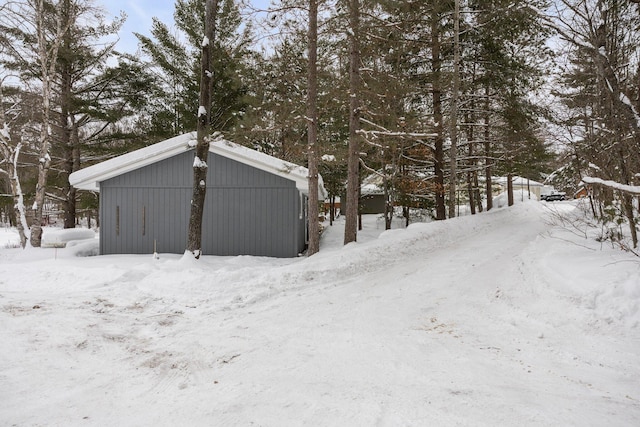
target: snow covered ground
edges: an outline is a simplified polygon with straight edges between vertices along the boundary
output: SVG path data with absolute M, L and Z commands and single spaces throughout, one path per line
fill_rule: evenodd
M 310 258 L 206 257 L 198 262 L 172 255 L 76 257 L 72 249 L 13 249 L 4 243 L 17 237 L 12 230 L 0 230 L 0 425 L 14 426 L 613 426 L 640 426 L 640 259 L 583 235 L 585 227 L 559 220 L 576 214 L 576 201 L 546 204 L 527 200 L 511 208 L 384 232 L 382 222 L 370 216 L 359 242 L 342 247 L 342 221 L 324 231 L 320 253 Z

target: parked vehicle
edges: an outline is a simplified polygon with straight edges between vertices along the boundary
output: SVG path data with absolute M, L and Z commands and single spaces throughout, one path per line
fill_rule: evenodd
M 550 194 L 544 195 L 541 196 L 541 200 L 550 201 L 561 201 L 566 199 L 565 193 L 557 192 L 555 192 Z

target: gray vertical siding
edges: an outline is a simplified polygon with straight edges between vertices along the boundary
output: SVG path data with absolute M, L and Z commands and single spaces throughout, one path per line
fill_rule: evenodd
M 203 253 L 214 255 L 252 255 L 282 257 L 294 257 L 305 248 L 305 220 L 300 218 L 301 200 L 295 182 L 210 152 L 207 182 L 207 192 L 203 223 Z M 183 253 L 186 246 L 186 238 L 191 192 L 193 152 L 187 152 L 102 182 L 100 186 L 101 198 L 100 212 L 101 216 L 100 245 L 101 254 L 136 253 L 152 253 L 155 239 L 158 252 L 173 253 Z M 119 235 L 117 231 L 116 209 L 120 208 Z

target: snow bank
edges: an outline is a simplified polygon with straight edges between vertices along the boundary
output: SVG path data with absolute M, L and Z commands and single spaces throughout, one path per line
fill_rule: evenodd
M 640 325 L 640 280 L 637 275 L 633 275 L 620 280 L 616 280 L 606 286 L 600 286 L 587 296 L 587 301 L 589 301 L 589 307 L 593 308 L 593 312 L 591 318 L 592 325 L 600 330 L 609 331 L 614 331 L 618 330 L 622 327 L 629 330 L 638 330 Z
M 308 258 L 224 257 L 203 256 L 198 262 L 186 255 L 129 255 L 82 258 L 62 256 L 82 243 L 62 249 L 0 249 L 0 323 L 3 330 L 0 419 L 7 425 L 108 425 L 419 426 L 429 425 L 528 426 L 553 425 L 637 425 L 640 418 L 638 306 L 640 299 L 640 265 L 636 257 L 586 238 L 553 220 L 553 215 L 571 213 L 577 201 L 548 205 L 526 200 L 512 207 L 390 231 L 378 229 L 377 216 L 367 216 L 357 243 L 341 246 L 344 223 L 341 218 L 323 232 L 320 253 Z
M 5 248 L 16 248 L 20 247 L 20 238 L 18 233 L 16 229 L 12 228 L 0 228 L 0 247 Z
M 66 252 L 69 256 L 80 257 L 96 256 L 99 255 L 99 240 L 95 238 L 89 238 L 91 239 L 77 240 L 72 240 L 67 242 L 66 246 L 67 252 Z
M 513 193 L 514 195 L 514 204 L 524 202 L 522 201 L 539 200 L 536 194 L 525 189 L 514 189 Z M 493 198 L 493 206 L 496 208 L 503 208 L 508 207 L 508 195 L 506 191 Z
M 65 247 L 69 241 L 79 240 L 95 239 L 95 232 L 89 229 L 80 228 L 66 229 L 54 229 L 48 228 L 43 231 L 42 242 L 42 247 L 48 248 L 55 247 Z

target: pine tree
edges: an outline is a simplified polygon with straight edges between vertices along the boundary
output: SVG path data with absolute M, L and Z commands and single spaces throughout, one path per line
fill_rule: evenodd
M 104 10 L 92 6 L 91 2 L 84 0 L 64 0 L 62 11 L 65 21 L 69 23 L 69 29 L 63 38 L 58 55 L 54 87 L 56 110 L 53 116 L 52 169 L 51 184 L 48 190 L 64 202 L 64 228 L 73 228 L 76 224 L 76 190 L 69 183 L 68 178 L 70 174 L 80 169 L 82 163 L 89 162 L 96 157 L 101 159 L 115 155 L 120 150 L 114 147 L 121 144 L 124 150 L 130 149 L 134 136 L 123 130 L 120 124 L 125 118 L 133 116 L 141 105 L 150 84 L 140 65 L 133 58 L 118 54 L 115 50 L 115 41 L 105 44 L 104 40 L 116 34 L 123 22 L 123 17 L 106 24 Z M 110 64 L 117 61 L 116 65 Z
M 599 209 L 593 209 L 603 222 L 620 219 L 628 224 L 633 247 L 637 247 L 638 241 L 636 224 L 638 214 L 633 202 L 633 193 L 605 185 L 602 181 L 613 181 L 623 188 L 634 184 L 634 172 L 640 169 L 639 157 L 628 154 L 640 151 L 640 103 L 637 99 L 640 64 L 637 58 L 640 35 L 638 28 L 640 17 L 638 5 L 626 0 L 600 0 L 593 2 L 578 0 L 562 0 L 557 6 L 555 19 L 551 23 L 570 52 L 570 65 L 562 80 L 571 88 L 561 94 L 571 119 L 566 121 L 567 130 L 579 139 L 571 148 L 577 166 L 572 169 L 581 174 L 577 179 L 592 181 L 593 193 L 599 203 Z M 613 202 L 618 199 L 619 205 Z
M 544 45 L 549 33 L 539 12 L 544 4 L 537 1 L 524 4 L 511 0 L 477 0 L 470 3 L 469 34 L 465 55 L 474 61 L 473 78 L 462 95 L 464 102 L 474 106 L 469 116 L 473 121 L 466 126 L 479 126 L 483 131 L 476 139 L 483 147 L 487 211 L 492 208 L 492 177 L 495 173 L 522 174 L 526 171 L 518 166 L 524 164 L 521 159 L 538 150 L 541 144 L 538 121 L 543 113 L 542 109 L 532 103 L 532 96 L 542 85 L 543 69 L 549 65 L 549 52 Z
M 190 131 L 197 127 L 198 87 L 200 64 L 200 43 L 203 37 L 204 19 L 204 2 L 197 0 L 177 0 L 175 4 L 175 31 L 158 19 L 154 19 L 151 31 L 152 38 L 136 33 L 143 51 L 149 58 L 151 71 L 159 77 L 158 86 L 155 90 L 159 98 L 150 100 L 150 104 L 145 109 L 150 132 L 155 138 L 168 137 Z M 246 72 L 246 64 L 242 61 L 247 53 L 247 44 L 250 40 L 250 25 L 239 33 L 241 21 L 238 6 L 233 0 L 220 0 L 216 12 L 217 20 L 216 24 L 219 34 L 213 46 L 211 71 L 215 77 L 213 81 L 210 117 L 211 124 L 216 130 L 223 131 L 231 129 L 245 108 L 245 89 L 242 79 Z
M 275 41 L 270 52 L 254 52 L 252 58 L 251 71 L 246 73 L 247 95 L 247 105 L 246 112 L 233 129 L 234 134 L 242 144 L 291 162 L 301 164 L 306 162 L 305 157 L 306 147 L 302 142 L 305 138 L 307 130 L 307 123 L 304 119 L 305 115 L 307 75 L 306 77 L 307 63 L 305 56 L 306 45 L 305 36 L 302 31 L 295 31 L 283 35 L 280 40 Z
M 52 102 L 58 54 L 64 37 L 70 26 L 63 13 L 63 5 L 67 0 L 54 1 L 35 0 L 22 3 L 11 3 L 2 9 L 3 17 L 0 29 L 9 48 L 8 54 L 13 58 L 11 67 L 22 72 L 25 81 L 39 81 L 41 98 L 39 133 L 36 149 L 37 153 L 37 180 L 33 205 L 34 217 L 29 239 L 32 246 L 40 248 L 42 235 L 43 210 L 47 186 L 48 173 L 51 165 L 51 152 L 52 136 L 50 130 L 52 122 Z

